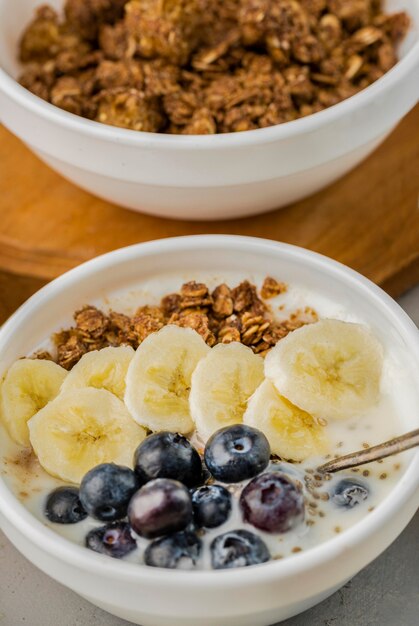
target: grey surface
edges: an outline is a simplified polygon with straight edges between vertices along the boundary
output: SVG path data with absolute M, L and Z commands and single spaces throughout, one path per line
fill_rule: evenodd
M 310 610 L 281 624 L 281 626 L 417 626 L 419 622 L 419 511 L 407 528 L 392 546 L 344 587 L 324 602 Z M 128 622 L 116 618 L 91 605 L 37 570 L 15 550 L 0 531 L 0 626 L 99 626 L 128 626 Z M 419 326 L 419 286 L 399 301 Z

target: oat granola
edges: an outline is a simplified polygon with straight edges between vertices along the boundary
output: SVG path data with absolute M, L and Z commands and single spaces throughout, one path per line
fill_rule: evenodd
M 137 130 L 178 134 L 211 134 L 249 130 L 289 121 L 320 111 L 353 95 L 378 79 L 397 62 L 397 46 L 409 28 L 409 17 L 403 12 L 388 14 L 383 11 L 381 0 L 66 0 L 63 17 L 47 5 L 39 7 L 32 22 L 27 27 L 20 41 L 20 59 L 25 66 L 19 80 L 21 84 L 40 97 L 69 112 L 107 124 Z
M 240 342 L 249 347 L 256 353 L 264 356 L 281 339 L 295 329 L 318 320 L 316 311 L 308 307 L 296 310 L 283 320 L 276 319 L 271 307 L 264 301 L 287 291 L 287 285 L 267 276 L 258 295 L 256 286 L 246 280 L 233 288 L 224 283 L 217 285 L 211 294 L 207 285 L 193 281 L 183 284 L 179 292 L 165 295 L 158 306 L 154 305 L 142 306 L 131 316 L 115 311 L 105 313 L 94 306 L 88 305 L 74 313 L 75 326 L 59 331 L 54 337 L 57 363 L 70 370 L 85 353 L 109 346 L 129 345 L 136 349 L 147 336 L 170 324 L 193 329 L 201 335 L 206 343 L 211 347 L 219 343 Z M 49 352 L 36 353 L 36 358 L 53 358 Z

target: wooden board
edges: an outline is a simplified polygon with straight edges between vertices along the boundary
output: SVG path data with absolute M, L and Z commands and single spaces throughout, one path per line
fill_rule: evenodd
M 239 220 L 219 222 L 183 222 L 147 216 L 119 208 L 78 189 L 45 166 L 18 140 L 0 126 L 0 280 L 0 314 L 3 318 L 20 302 L 44 282 L 90 258 L 107 251 L 136 242 L 178 235 L 205 233 L 231 233 L 264 237 L 297 244 L 328 255 L 360 271 L 394 295 L 398 295 L 419 281 L 419 221 L 418 198 L 419 176 L 419 105 L 402 122 L 387 140 L 375 153 L 348 175 L 325 190 L 284 209 L 258 216 Z

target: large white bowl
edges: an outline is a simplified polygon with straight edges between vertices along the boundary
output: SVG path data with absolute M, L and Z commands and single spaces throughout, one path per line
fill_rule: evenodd
M 28 559 L 53 578 L 107 611 L 144 626 L 266 626 L 304 610 L 324 599 L 375 558 L 397 537 L 412 517 L 419 504 L 419 453 L 411 452 L 407 468 L 393 492 L 362 521 L 324 544 L 282 561 L 275 561 L 258 566 L 227 571 L 189 572 L 154 569 L 97 555 L 62 538 L 33 517 L 10 491 L 0 476 L 0 526 L 7 536 Z M 372 326 L 379 337 L 400 355 L 419 396 L 419 332 L 403 310 L 383 291 L 355 272 L 323 256 L 292 246 L 251 238 L 228 236 L 199 236 L 163 240 L 133 246 L 104 255 L 80 266 L 47 285 L 18 310 L 0 332 L 0 375 L 14 360 L 36 348 L 39 342 L 68 318 L 75 308 L 91 300 L 121 289 L 132 289 L 139 281 L 173 271 L 193 277 L 194 272 L 209 270 L 217 274 L 230 269 L 246 274 L 273 272 L 291 284 L 305 285 L 338 301 Z M 410 414 L 404 427 L 419 428 L 419 411 Z
M 21 87 L 14 79 L 18 74 L 16 55 L 19 35 L 32 14 L 34 7 L 45 0 L 0 0 L 0 119 L 44 161 L 74 183 L 100 197 L 129 208 L 162 216 L 190 219 L 221 219 L 249 215 L 280 207 L 317 191 L 350 170 L 376 148 L 419 99 L 419 0 L 387 0 L 386 5 L 389 10 L 407 9 L 413 19 L 413 27 L 401 48 L 401 61 L 379 81 L 353 97 L 331 108 L 306 118 L 269 128 L 215 136 L 170 136 L 119 129 L 83 119 L 52 106 Z M 50 0 L 50 4 L 60 8 L 62 0 Z

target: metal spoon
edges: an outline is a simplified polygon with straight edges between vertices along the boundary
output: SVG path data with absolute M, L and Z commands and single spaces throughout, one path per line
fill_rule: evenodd
M 419 446 L 419 428 L 396 438 L 372 447 L 348 454 L 328 462 L 318 467 L 318 471 L 324 473 L 331 473 L 355 467 L 394 455 L 417 446 Z

